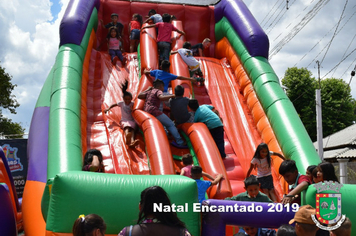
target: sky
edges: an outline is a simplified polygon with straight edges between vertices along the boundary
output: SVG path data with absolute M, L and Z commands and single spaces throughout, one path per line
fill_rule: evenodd
M 314 77 L 318 78 L 317 66 L 316 61 L 321 62 L 320 75 L 321 79 L 333 77 L 341 78 L 349 84 L 351 71 L 356 67 L 356 29 L 354 25 L 356 18 L 356 0 L 340 0 L 336 1 L 324 0 L 289 0 L 287 9 L 287 0 L 244 0 L 245 3 L 268 36 L 270 43 L 270 63 L 279 78 L 282 79 L 286 70 L 291 67 L 304 67 L 311 71 Z M 53 64 L 58 51 L 59 39 L 59 25 L 69 0 L 33 0 L 29 1 L 17 0 L 0 1 L 0 65 L 5 68 L 6 72 L 12 76 L 12 83 L 17 85 L 13 92 L 21 106 L 16 109 L 17 114 L 11 114 L 5 110 L 2 111 L 5 116 L 22 125 L 28 134 L 32 116 L 38 96 Z M 350 83 L 352 96 L 356 99 L 356 78 Z

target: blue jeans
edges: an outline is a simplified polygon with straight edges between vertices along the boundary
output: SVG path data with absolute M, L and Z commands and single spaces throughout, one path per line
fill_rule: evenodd
M 173 122 L 167 115 L 163 114 L 160 115 L 156 117 L 167 130 L 171 133 L 175 140 L 178 145 L 183 145 L 184 143 L 184 142 L 181 137 L 178 131 Z
M 168 60 L 169 62 L 169 58 L 171 47 L 171 43 L 167 42 L 158 42 L 157 44 L 159 52 L 159 57 L 160 61 L 164 60 Z
M 109 49 L 109 53 L 111 57 L 112 62 L 115 56 L 119 56 L 117 57 L 121 60 L 119 61 L 123 61 L 123 56 L 121 50 L 119 50 Z

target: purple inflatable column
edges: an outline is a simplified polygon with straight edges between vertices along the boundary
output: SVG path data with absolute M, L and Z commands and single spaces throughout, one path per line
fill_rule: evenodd
M 204 201 L 200 210 L 202 213 L 202 236 L 208 236 L 225 235 L 225 225 L 231 225 L 248 226 L 262 228 L 260 227 L 271 228 L 277 228 L 283 224 L 288 224 L 289 220 L 293 218 L 295 213 L 299 207 L 297 204 L 292 206 L 283 205 L 279 203 L 271 203 L 249 202 L 218 200 L 211 199 Z

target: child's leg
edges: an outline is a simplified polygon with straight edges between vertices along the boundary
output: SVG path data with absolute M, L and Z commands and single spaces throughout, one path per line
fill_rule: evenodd
M 158 42 L 157 44 L 158 46 L 160 59 L 161 61 L 164 60 L 168 60 L 169 62 L 169 55 L 171 47 L 171 44 L 167 42 Z
M 124 60 L 121 50 L 115 50 L 116 55 L 123 64 L 124 64 Z
M 275 190 L 273 189 L 269 189 L 268 191 L 270 198 L 273 202 L 277 202 L 277 198 L 275 194 Z
M 131 140 L 132 134 L 133 129 L 129 127 L 125 127 L 124 129 L 125 135 L 125 141 L 126 145 L 127 145 L 131 144 Z
M 163 126 L 167 128 L 170 133 L 171 133 L 178 145 L 184 145 L 184 142 L 181 137 L 178 131 L 173 122 L 167 115 L 163 114 L 156 117 L 160 122 L 161 122 Z
M 135 140 L 135 130 L 133 128 L 129 127 L 127 127 L 128 133 L 129 133 L 126 140 L 126 144 L 130 147 L 133 147 L 137 145 L 139 141 L 140 140 Z
M 109 54 L 111 57 L 111 61 L 113 61 L 113 60 L 116 55 L 115 50 L 111 49 L 109 49 Z
M 136 52 L 139 44 L 139 39 L 137 40 L 135 40 L 135 50 Z
M 130 53 L 134 52 L 135 42 L 135 40 L 131 39 L 130 40 Z
M 224 142 L 224 131 L 223 126 L 222 126 L 212 129 L 209 130 L 217 146 L 222 158 L 224 159 L 226 156 Z
M 201 76 L 199 77 L 203 77 L 203 74 L 200 68 L 198 68 L 198 69 L 194 71 L 196 75 Z

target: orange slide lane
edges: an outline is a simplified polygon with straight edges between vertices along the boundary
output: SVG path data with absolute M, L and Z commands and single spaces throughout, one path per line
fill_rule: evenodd
M 225 60 L 222 60 L 221 63 L 224 68 L 224 74 L 229 76 L 223 77 L 229 80 L 224 82 L 220 78 L 216 80 L 217 84 L 229 82 L 218 86 L 225 89 L 220 91 L 209 87 L 209 94 L 216 97 L 222 95 L 224 98 L 228 91 L 223 91 L 228 87 L 234 88 L 234 92 L 230 96 L 226 96 L 229 98 L 239 102 L 243 108 L 245 113 L 245 119 L 240 119 L 244 117 L 232 115 L 231 111 L 230 111 L 224 115 L 229 114 L 226 125 L 231 122 L 236 122 L 240 124 L 236 128 L 226 128 L 225 130 L 229 139 L 235 141 L 231 143 L 235 153 L 240 153 L 239 157 L 244 175 L 245 175 L 248 169 L 256 147 L 261 141 L 267 143 L 271 151 L 277 152 L 283 154 L 267 117 L 259 101 L 249 78 L 237 56 L 226 38 L 224 38 L 216 43 L 216 56 L 220 58 L 224 58 L 226 57 L 230 64 L 227 64 Z M 271 156 L 273 160 L 272 163 L 272 174 L 277 198 L 280 200 L 283 194 L 283 189 L 288 189 L 287 184 L 278 172 L 279 166 L 283 160 L 276 156 Z M 255 139 L 255 145 L 251 142 L 247 142 L 246 138 L 240 140 L 235 136 L 238 132 L 239 135 L 252 135 Z M 233 102 L 229 105 L 222 99 L 211 99 L 216 102 L 220 102 L 215 106 L 222 107 L 231 106 Z M 211 64 L 207 64 L 204 68 L 211 68 Z
M 223 199 L 232 195 L 232 190 L 230 184 L 229 177 L 226 172 L 222 159 L 215 143 L 211 136 L 209 131 L 205 125 L 201 123 L 187 124 L 182 124 L 182 129 L 188 136 L 192 144 L 194 151 L 203 170 L 213 176 L 215 176 L 220 173 L 225 178 L 216 186 L 211 187 L 208 192 L 209 198 L 214 198 Z M 203 86 L 192 85 L 191 81 L 179 80 L 175 80 L 171 82 L 172 90 L 178 85 L 182 85 L 185 89 L 184 97 L 192 97 L 194 89 L 194 93 L 198 92 L 199 96 L 210 103 L 210 99 L 203 98 L 207 93 L 205 87 Z M 171 68 L 171 73 L 182 76 L 189 77 L 189 72 L 187 66 L 182 59 L 179 54 L 174 54 L 170 56 Z M 176 45 L 172 49 L 176 50 L 183 47 L 184 37 L 180 37 L 177 41 Z M 180 21 L 174 21 L 173 23 L 178 29 L 182 30 L 183 28 Z M 179 34 L 173 32 L 173 39 Z M 200 104 L 206 103 L 199 99 Z

